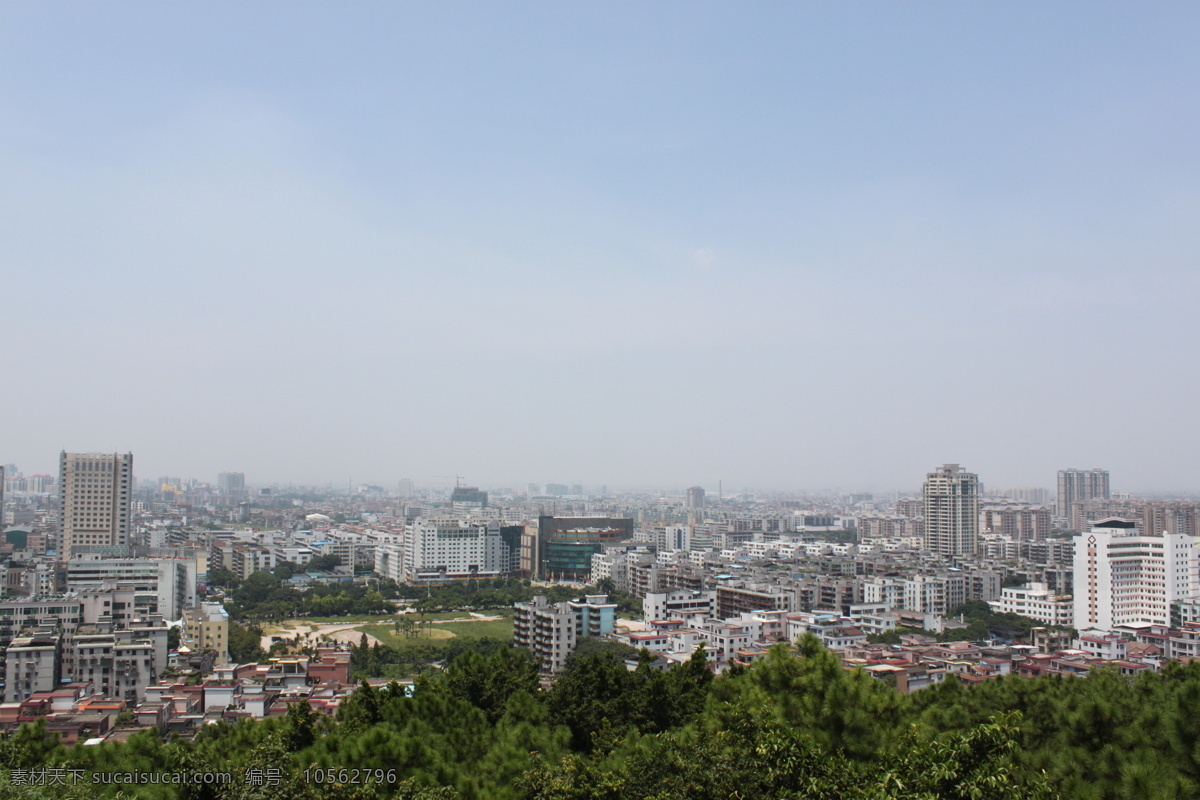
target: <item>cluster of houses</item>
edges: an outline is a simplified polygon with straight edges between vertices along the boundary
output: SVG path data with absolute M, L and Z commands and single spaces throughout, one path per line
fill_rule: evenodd
M 0 703 L 0 731 L 13 730 L 23 724 L 42 720 L 47 731 L 57 734 L 64 744 L 95 744 L 110 740 L 122 740 L 146 728 L 189 736 L 203 725 L 246 718 L 262 718 L 285 715 L 290 705 L 306 701 L 314 710 L 333 715 L 341 702 L 357 688 L 350 677 L 350 652 L 344 645 L 317 646 L 314 655 L 293 655 L 271 658 L 267 664 L 219 664 L 198 683 L 155 683 L 144 688 L 144 699 L 132 702 L 107 697 L 97 691 L 95 682 L 72 682 L 50 691 L 36 691 L 23 701 Z
M 1051 628 L 1033 627 L 1028 638 L 1011 643 L 954 641 L 940 642 L 933 636 L 918 633 L 900 634 L 898 644 L 868 643 L 868 632 L 853 619 L 831 611 L 789 612 L 781 610 L 742 612 L 736 617 L 721 620 L 711 617 L 711 599 L 696 591 L 689 598 L 679 594 L 648 596 L 648 618 L 643 630 L 618 629 L 612 638 L 652 653 L 661 669 L 687 660 L 702 645 L 716 672 L 759 661 L 780 641 L 793 645 L 800 636 L 811 633 L 838 656 L 847 669 L 860 668 L 905 693 L 936 684 L 952 673 L 963 683 L 975 684 L 1012 674 L 1027 677 L 1046 675 L 1082 675 L 1105 666 L 1126 675 L 1159 670 L 1167 661 L 1200 659 L 1200 622 L 1184 622 L 1179 628 L 1151 625 L 1104 633 L 1089 632 L 1079 636 Z M 952 620 L 939 621 L 948 627 L 957 624 Z

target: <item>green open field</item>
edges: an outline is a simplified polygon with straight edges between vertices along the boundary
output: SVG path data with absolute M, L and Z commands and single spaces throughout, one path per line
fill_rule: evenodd
M 395 614 L 376 615 L 372 614 L 360 614 L 356 615 L 332 616 L 314 616 L 288 619 L 278 623 L 270 623 L 274 625 L 286 627 L 310 623 L 322 625 L 374 620 L 389 621 L 395 618 Z
M 380 625 L 366 625 L 354 629 L 377 638 L 384 644 L 398 649 L 426 645 L 437 646 L 455 638 L 473 639 L 488 638 L 507 640 L 511 639 L 513 626 L 511 612 L 499 612 L 504 615 L 503 619 L 492 621 L 468 621 L 441 623 L 429 626 L 429 634 L 408 638 L 402 634 L 396 635 L 392 624 Z
M 335 616 L 317 616 L 297 618 L 286 621 L 282 624 L 304 623 L 333 624 L 361 621 L 385 621 L 390 622 L 398 617 L 409 616 L 415 619 L 420 618 L 441 620 L 460 619 L 472 619 L 470 613 L 461 611 L 453 612 L 434 612 L 421 615 L 415 612 L 411 614 L 395 613 L 379 615 L 375 614 L 366 614 Z M 511 611 L 506 609 L 493 612 L 479 612 L 490 616 L 507 614 L 511 615 Z
M 471 615 L 467 612 L 434 612 L 421 614 L 415 613 L 406 615 L 415 620 L 421 619 L 440 620 L 458 620 L 456 619 L 468 620 L 472 619 Z M 507 611 L 499 612 L 479 612 L 490 616 L 507 613 Z
M 455 620 L 472 621 L 474 617 L 466 612 L 437 612 L 425 614 L 348 614 L 344 616 L 300 616 L 280 622 L 266 622 L 262 625 L 263 633 L 267 636 L 283 631 L 291 631 L 297 628 L 301 630 L 316 631 L 318 625 L 348 625 L 354 622 L 390 627 L 398 619 Z M 512 618 L 511 610 L 503 608 L 489 612 L 479 612 L 488 616 L 504 616 L 507 620 Z

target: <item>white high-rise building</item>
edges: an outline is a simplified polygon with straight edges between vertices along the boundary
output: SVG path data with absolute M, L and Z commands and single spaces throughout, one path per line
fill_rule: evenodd
M 927 475 L 923 490 L 924 526 L 924 544 L 926 549 L 944 556 L 966 556 L 977 554 L 979 537 L 979 482 L 977 474 L 965 472 L 958 464 L 947 464 Z
M 1195 597 L 1200 591 L 1200 561 L 1193 537 L 1185 534 L 1165 534 L 1158 536 L 1138 536 L 1134 521 L 1110 519 L 1098 522 L 1088 531 L 1075 537 L 1073 590 L 1074 598 L 1074 627 L 1081 632 L 1092 629 L 1106 631 L 1118 626 L 1170 625 L 1171 605 L 1174 601 Z
M 519 539 L 514 542 L 505 542 L 499 520 L 483 521 L 419 518 L 405 528 L 403 549 L 404 576 L 407 581 L 419 581 L 498 577 L 509 573 L 513 546 L 519 547 Z
M 63 559 L 69 559 L 83 548 L 128 546 L 131 527 L 132 454 L 64 453 L 60 454 L 60 471 L 59 484 L 61 507 L 60 550 Z

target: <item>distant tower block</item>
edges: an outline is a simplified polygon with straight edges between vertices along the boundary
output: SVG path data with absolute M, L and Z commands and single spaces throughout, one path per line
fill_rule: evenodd
M 925 549 L 947 557 L 975 555 L 978 551 L 979 531 L 979 482 L 977 474 L 965 472 L 958 464 L 947 464 L 927 475 L 923 491 Z
M 705 490 L 699 486 L 693 486 L 688 489 L 686 493 L 686 507 L 688 511 L 688 521 L 690 525 L 696 525 L 703 521 L 703 510 L 705 506 Z
M 132 486 L 132 454 L 64 453 L 60 454 L 60 552 L 64 561 L 87 547 L 125 547 L 129 545 Z
M 1069 527 L 1073 530 L 1083 530 L 1086 526 L 1082 511 L 1077 505 L 1093 499 L 1110 499 L 1110 484 L 1109 471 L 1100 469 L 1082 470 L 1071 468 L 1057 472 L 1057 491 L 1055 507 L 1057 516 L 1067 519 Z

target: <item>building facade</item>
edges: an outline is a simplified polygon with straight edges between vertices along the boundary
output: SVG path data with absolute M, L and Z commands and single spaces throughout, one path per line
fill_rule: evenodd
M 126 548 L 129 544 L 132 490 L 132 454 L 64 453 L 60 453 L 60 549 L 62 558 L 68 559 L 80 552 L 103 552 L 98 548 Z
M 701 521 L 704 514 L 705 502 L 705 490 L 699 486 L 692 486 L 686 492 L 685 504 L 688 511 L 688 519 L 689 523 L 694 524 Z
M 1170 625 L 1172 604 L 1196 596 L 1200 588 L 1200 577 L 1195 540 L 1186 534 L 1138 535 L 1136 523 L 1127 520 L 1111 519 L 1098 522 L 1090 531 L 1077 535 L 1074 556 L 1074 626 L 1078 631 L 1095 630 L 1108 631 L 1120 626 Z
M 924 545 L 926 549 L 945 557 L 970 556 L 977 554 L 979 537 L 979 482 L 977 474 L 965 472 L 958 464 L 947 464 L 927 475 L 923 490 L 924 530 Z
M 5 655 L 5 671 L 4 702 L 18 702 L 26 700 L 35 692 L 50 692 L 59 688 L 61 635 L 49 631 L 15 639 L 8 645 Z
M 420 518 L 406 526 L 402 551 L 404 577 L 407 582 L 422 582 L 503 577 L 513 574 L 519 566 L 521 526 L 503 526 L 499 520 L 482 521 L 451 519 Z
M 999 600 L 988 601 L 994 613 L 1012 613 L 1038 620 L 1055 626 L 1071 626 L 1074 620 L 1074 604 L 1071 595 L 1062 595 L 1052 590 L 1044 583 L 1032 583 L 1027 585 L 1003 588 Z
M 552 604 L 543 596 L 535 596 L 531 602 L 514 604 L 514 642 L 517 646 L 528 648 L 539 662 L 541 671 L 548 674 L 559 674 L 565 669 L 566 659 L 574 650 L 579 639 L 585 637 L 601 637 L 614 632 L 616 605 L 608 602 L 607 595 L 589 595 L 579 600 Z
M 585 580 L 590 576 L 592 556 L 603 552 L 605 547 L 633 538 L 633 520 L 628 518 L 590 517 L 563 517 L 541 516 L 539 520 L 537 540 L 538 564 L 537 577 L 545 578 L 575 580 Z
M 165 619 L 176 620 L 181 617 L 183 609 L 196 605 L 197 568 L 195 559 L 173 558 L 140 558 L 108 559 L 89 554 L 80 556 L 67 562 L 67 586 L 74 593 L 111 587 L 132 590 L 136 598 L 135 610 L 142 615 L 160 615 Z
M 538 661 L 542 673 L 557 674 L 564 670 L 567 657 L 574 651 L 577 638 L 577 616 L 569 603 L 564 602 L 552 604 L 543 596 L 535 596 L 531 602 L 514 604 L 514 645 L 529 649 Z
M 216 653 L 216 663 L 226 663 L 229 659 L 228 643 L 229 625 L 229 617 L 221 603 L 202 603 L 197 607 L 185 609 L 183 613 L 183 629 L 181 633 L 181 644 L 193 652 L 212 651 Z
M 384 544 L 376 547 L 374 553 L 374 564 L 373 571 L 379 576 L 400 583 L 405 582 L 403 547 L 397 544 Z
M 1037 541 L 1047 538 L 1052 530 L 1051 514 L 1049 508 L 1011 505 L 983 507 L 980 517 L 980 527 L 982 532 L 1002 535 L 1016 541 Z
M 1099 499 L 1105 500 L 1110 498 L 1110 484 L 1109 471 L 1100 469 L 1084 470 L 1069 468 L 1058 472 L 1057 476 L 1056 515 L 1067 520 L 1068 526 L 1074 530 L 1082 530 L 1087 522 L 1080 516 L 1081 510 L 1077 508 L 1077 504 Z
M 704 621 L 715 617 L 717 608 L 715 591 L 676 590 L 671 592 L 655 592 L 647 593 L 643 600 L 644 618 L 648 621 L 666 621 L 678 619 L 697 619 Z

